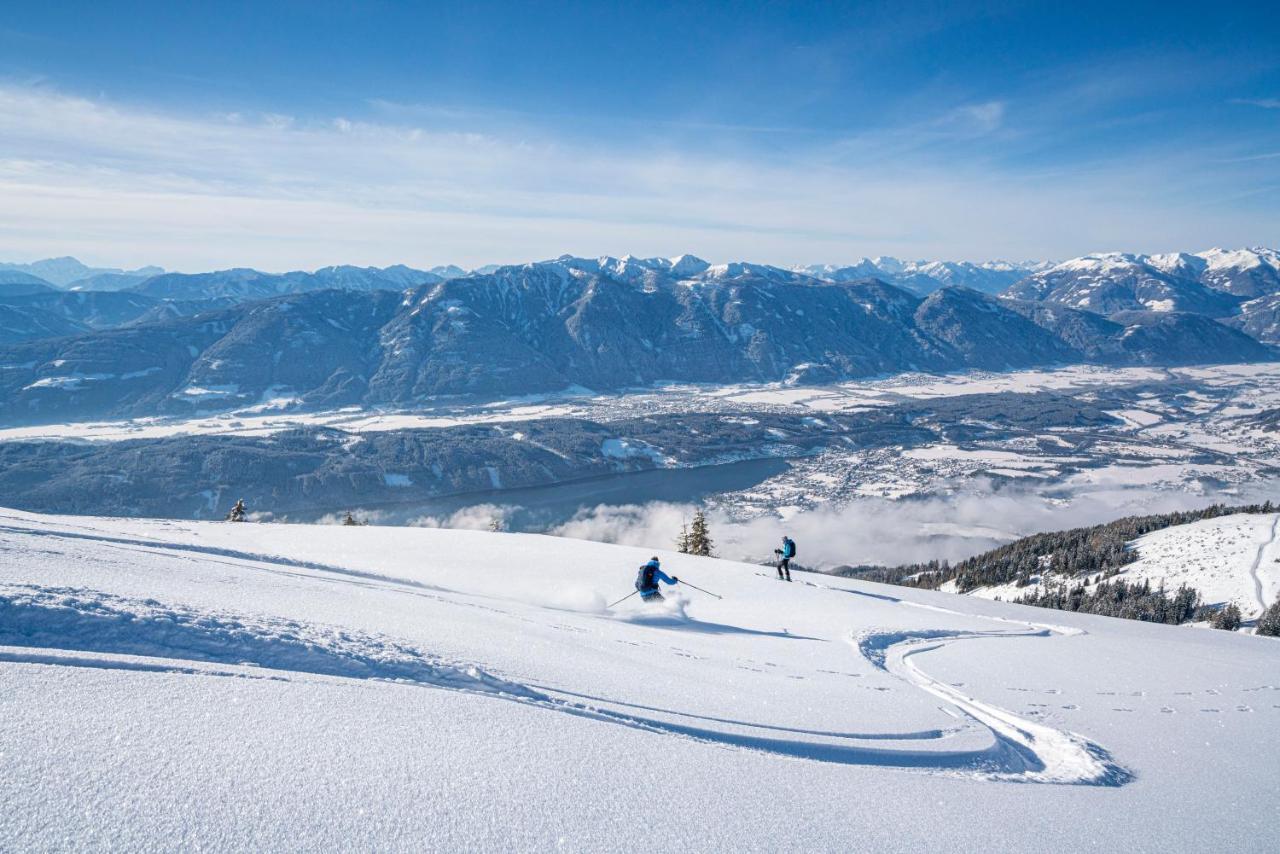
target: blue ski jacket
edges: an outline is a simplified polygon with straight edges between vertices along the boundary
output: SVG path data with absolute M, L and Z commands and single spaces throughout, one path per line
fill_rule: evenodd
M 659 581 L 670 585 L 674 585 L 676 581 L 664 573 L 655 562 L 650 561 L 640 568 L 634 587 L 643 595 L 658 590 Z M 651 568 L 651 584 L 645 584 L 646 576 Z

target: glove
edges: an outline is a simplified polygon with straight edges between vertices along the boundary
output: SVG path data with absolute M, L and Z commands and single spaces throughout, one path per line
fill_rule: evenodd
M 672 576 L 672 579 L 673 583 L 678 583 L 679 581 L 678 577 Z

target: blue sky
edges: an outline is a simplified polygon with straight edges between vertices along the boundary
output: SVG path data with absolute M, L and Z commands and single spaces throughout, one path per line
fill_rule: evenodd
M 278 269 L 338 263 L 476 264 L 573 254 L 679 254 L 780 263 L 843 262 L 878 253 L 915 258 L 1067 257 L 1097 250 L 1153 251 L 1280 243 L 1280 17 L 1273 4 L 712 4 L 82 3 L 12 4 L 0 25 L 0 259 L 71 253 L 95 263 L 199 269 L 240 264 Z

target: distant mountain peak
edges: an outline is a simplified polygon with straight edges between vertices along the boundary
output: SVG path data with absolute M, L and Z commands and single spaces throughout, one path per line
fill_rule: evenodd
M 697 256 L 685 253 L 669 259 L 670 269 L 673 274 L 679 276 L 692 276 L 706 271 L 710 266 L 708 262 Z
M 60 287 L 67 287 L 78 281 L 100 275 L 118 275 L 131 276 L 140 279 L 164 271 L 158 267 L 146 267 L 131 271 L 115 268 L 97 268 L 88 266 L 71 256 L 63 256 L 27 263 L 10 263 L 0 262 L 0 269 L 24 272 Z

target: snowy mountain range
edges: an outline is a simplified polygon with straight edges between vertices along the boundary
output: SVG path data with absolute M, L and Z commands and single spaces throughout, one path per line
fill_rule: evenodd
M 321 268 L 312 272 L 296 271 L 279 274 L 271 274 L 245 268 L 193 274 L 169 273 L 152 277 L 129 287 L 130 292 L 163 299 L 196 300 L 220 297 L 247 300 L 327 289 L 335 289 L 365 292 L 379 290 L 400 291 L 464 274 L 458 267 L 436 268 L 439 272 L 417 270 L 401 265 L 382 268 L 343 265 Z
M 964 287 L 996 295 L 1020 285 L 1008 295 L 1023 298 L 1045 298 L 1104 313 L 1141 308 L 1211 312 L 1234 306 L 1195 289 L 1181 294 L 1178 287 L 1194 281 L 1212 291 L 1248 298 L 1268 295 L 1280 290 L 1280 255 L 1274 250 L 1258 247 L 1234 250 L 1214 249 L 1194 254 L 1182 252 L 1159 255 L 1101 253 L 1058 263 L 1042 261 L 905 261 L 889 256 L 866 258 L 852 264 L 811 264 L 786 269 L 744 262 L 714 265 L 688 254 L 671 258 L 557 258 L 560 262 L 625 278 L 647 270 L 677 277 L 737 275 L 746 270 L 784 281 L 788 272 L 823 281 L 841 283 L 873 278 L 925 295 L 944 287 Z M 90 267 L 66 256 L 26 264 L 0 263 L 0 283 L 5 274 L 25 274 L 37 281 L 72 290 L 131 290 L 157 298 L 193 300 L 223 297 L 250 299 L 329 288 L 360 290 L 389 289 L 398 290 L 464 276 L 493 274 L 501 265 L 487 265 L 469 271 L 452 264 L 421 270 L 397 264 L 386 268 L 343 266 L 271 274 L 245 267 L 196 273 L 165 273 L 159 266 L 129 270 Z
M 1280 341 L 1280 275 L 1275 251 L 1259 249 L 1156 256 L 1109 254 L 1083 257 L 1039 270 L 1035 265 L 902 262 L 883 257 L 846 267 L 792 269 L 742 262 L 714 265 L 688 254 L 672 258 L 562 258 L 459 275 L 460 269 L 331 267 L 279 275 L 244 269 L 195 274 L 159 273 L 115 292 L 59 290 L 18 269 L 0 275 L 0 419 L 15 424 L 59 419 L 190 413 L 288 398 L 303 406 L 406 404 L 439 395 L 491 396 L 553 391 L 575 386 L 611 391 L 663 381 L 816 383 L 910 370 L 1013 369 L 1073 363 L 1162 366 L 1271 360 Z M 1020 276 L 1001 296 L 982 293 Z
M 1020 262 L 992 261 L 977 263 L 965 261 L 904 261 L 888 256 L 865 258 L 853 265 L 811 265 L 792 268 L 797 271 L 822 280 L 837 282 L 853 281 L 865 278 L 876 278 L 908 289 L 921 294 L 926 294 L 943 287 L 956 286 L 969 288 L 991 294 L 1000 293 L 1027 276 L 1051 267 L 1050 262 Z
M 814 383 L 910 370 L 1010 369 L 1083 362 L 1113 365 L 1259 361 L 1274 358 L 1275 352 L 1239 331 L 1199 315 L 1166 312 L 1129 314 L 1116 320 L 1048 303 L 1007 300 L 952 286 L 923 297 L 874 279 L 836 283 L 761 264 L 711 265 L 686 257 L 669 260 L 563 258 L 437 282 L 409 290 L 322 290 L 242 303 L 196 315 L 0 346 L 0 421 L 36 424 L 53 419 L 185 414 L 288 398 L 303 406 L 403 405 L 440 395 L 506 396 L 581 387 L 611 391 L 669 380 L 703 383 L 762 382 Z
M 1004 294 L 1014 298 L 1056 303 L 1105 315 L 1129 311 L 1188 312 L 1223 319 L 1227 324 L 1250 332 L 1264 342 L 1277 343 L 1275 327 L 1276 296 L 1280 291 L 1280 254 L 1268 248 L 1230 250 L 1214 249 L 1195 254 L 1139 255 L 1108 253 L 1080 257 L 1034 273 L 1011 286 Z

